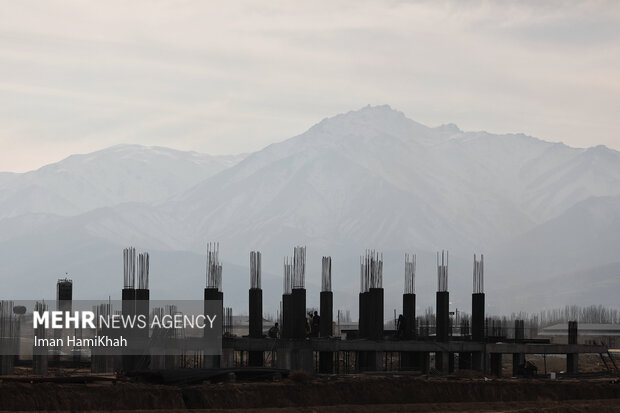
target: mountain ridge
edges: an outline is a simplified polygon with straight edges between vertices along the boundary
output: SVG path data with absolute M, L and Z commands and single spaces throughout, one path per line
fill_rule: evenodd
M 327 118 L 298 135 L 255 152 L 213 165 L 208 155 L 151 147 L 124 145 L 107 148 L 102 153 L 78 155 L 60 167 L 43 169 L 44 173 L 61 176 L 50 186 L 41 186 L 44 180 L 13 188 L 13 197 L 0 193 L 0 245 L 7 249 L 7 265 L 0 269 L 0 277 L 23 277 L 34 282 L 42 267 L 14 246 L 35 246 L 36 262 L 52 262 L 56 272 L 63 273 L 62 265 L 83 270 L 89 257 L 77 257 L 59 250 L 54 236 L 64 237 L 60 245 L 87 251 L 98 264 L 129 244 L 167 254 L 168 259 L 201 255 L 207 241 L 219 241 L 226 262 L 244 269 L 250 249 L 263 251 L 265 273 L 281 274 L 281 257 L 290 253 L 292 245 L 308 244 L 309 271 L 317 270 L 321 255 L 334 255 L 336 284 L 350 292 L 358 285 L 358 256 L 368 247 L 386 252 L 386 296 L 394 300 L 399 291 L 402 254 L 412 251 L 431 259 L 435 250 L 450 249 L 455 280 L 449 284 L 461 292 L 470 285 L 470 255 L 476 252 L 488 255 L 489 285 L 560 277 L 614 261 L 595 254 L 580 267 L 579 260 L 565 259 L 568 249 L 595 249 L 602 238 L 615 243 L 614 233 L 620 233 L 620 220 L 606 221 L 605 211 L 613 211 L 620 196 L 620 153 L 605 147 L 574 148 L 521 134 L 496 135 L 486 132 L 466 132 L 451 124 L 429 127 L 407 118 L 403 113 L 385 106 L 364 108 Z M 87 162 L 93 156 L 107 168 L 105 173 L 77 168 L 84 175 L 66 179 L 62 168 Z M 420 286 L 433 288 L 433 262 L 420 262 Z M 581 230 L 584 239 L 569 245 L 574 220 L 597 230 Z M 92 203 L 76 204 L 75 199 L 92 197 L 89 187 L 78 190 L 86 182 L 103 194 Z M 247 279 L 237 270 L 229 285 L 236 290 L 246 288 Z M 132 177 L 129 199 L 116 193 L 126 176 Z M 509 308 L 514 297 L 501 295 L 494 301 Z M 15 176 L 0 174 L 0 190 Z M 454 297 L 455 305 L 465 305 L 461 298 Z M 176 268 L 173 262 L 164 262 L 165 268 Z M 517 261 L 525 254 L 529 254 L 524 264 Z M 92 267 L 93 274 L 109 277 Z M 544 262 L 550 253 L 555 262 Z M 531 249 L 538 241 L 545 247 Z
M 242 156 L 228 156 L 220 157 L 160 147 L 150 147 L 139 145 L 116 145 L 92 153 L 72 155 L 58 162 L 44 166 L 34 171 L 11 175 L 0 180 L 0 218 L 16 216 L 22 213 L 51 213 L 64 216 L 71 216 L 101 207 L 115 205 L 125 202 L 152 202 L 167 198 L 192 186 L 201 180 L 235 164 Z

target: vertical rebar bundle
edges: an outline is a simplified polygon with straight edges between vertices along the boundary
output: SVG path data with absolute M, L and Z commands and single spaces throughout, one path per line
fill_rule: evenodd
M 322 257 L 322 287 L 321 292 L 327 292 L 332 291 L 331 280 L 331 257 Z
M 95 372 L 99 373 L 106 372 L 112 372 L 115 368 L 115 361 L 114 356 L 101 354 L 98 350 L 91 352 L 91 372 Z M 102 318 L 106 320 L 111 320 L 115 313 L 111 302 L 103 303 L 92 307 L 93 313 L 95 313 L 96 320 Z M 95 330 L 95 334 L 99 336 L 107 336 L 111 330 L 101 323 L 95 323 L 96 327 Z
M 149 254 L 145 252 L 139 254 L 138 259 L 138 289 L 149 289 Z
M 261 289 L 261 253 L 258 251 L 250 251 L 250 289 Z
M 33 357 L 32 361 L 33 369 L 33 373 L 41 375 L 47 374 L 48 368 L 48 346 L 33 346 Z M 46 338 L 46 327 L 42 324 L 38 325 L 34 332 L 35 337 L 42 338 Z M 43 302 L 36 302 L 33 310 L 41 314 L 48 310 L 48 306 Z
M 224 334 L 231 335 L 233 331 L 233 316 L 232 307 L 225 307 L 224 310 L 223 331 Z
M 151 318 L 157 317 L 161 320 L 165 316 L 169 316 L 173 317 L 177 315 L 182 315 L 183 313 L 179 311 L 177 306 L 173 304 L 167 304 L 163 307 L 156 307 L 152 309 L 151 314 Z M 157 332 L 152 334 L 156 335 L 170 337 L 184 337 L 184 327 L 174 324 L 170 327 L 159 327 L 161 326 L 154 327 Z
M 331 281 L 331 257 L 324 257 L 322 259 L 322 277 L 320 299 L 320 318 L 318 335 L 321 337 L 331 337 L 333 334 L 333 297 Z M 326 374 L 334 374 L 334 353 L 323 351 L 319 353 L 319 372 Z
M 207 247 L 207 254 L 206 277 L 206 288 L 212 288 L 221 291 L 222 281 L 222 265 L 219 259 L 219 243 L 209 243 Z
M 250 254 L 250 287 L 248 297 L 248 308 L 249 312 L 248 325 L 248 329 L 249 337 L 256 338 L 261 338 L 263 335 L 263 296 L 261 286 L 261 253 L 253 250 Z M 262 351 L 250 351 L 248 354 L 248 365 L 256 367 L 263 367 L 263 355 Z
M 476 260 L 476 256 L 474 253 L 473 279 L 473 293 L 484 293 L 484 270 L 483 255 L 480 256 L 480 261 Z
M 284 265 L 283 270 L 284 268 L 283 287 L 283 294 L 287 295 L 292 293 L 292 289 L 293 267 L 293 263 L 289 263 L 289 257 L 284 257 Z
M 14 301 L 0 301 L 0 375 L 9 375 L 13 374 L 15 357 L 12 355 L 18 354 L 19 340 L 19 321 L 13 311 L 14 309 Z
M 124 288 L 132 289 L 135 288 L 135 247 L 128 247 L 123 250 L 124 276 Z
M 292 289 L 301 289 L 305 288 L 305 280 L 306 258 L 306 246 L 298 246 L 294 248 L 293 264 L 293 268 Z
M 415 285 L 416 263 L 416 254 L 410 254 L 405 253 L 405 275 L 404 294 L 415 294 Z
M 382 288 L 383 254 L 372 250 L 366 250 L 365 256 L 360 256 L 360 292 L 367 292 L 372 288 Z
M 16 319 L 13 313 L 14 303 L 13 301 L 0 301 L 0 340 L 8 338 L 13 337 L 16 331 Z
M 437 254 L 437 263 L 438 285 L 438 292 L 444 292 L 448 291 L 448 252 L 442 250 L 441 256 L 441 260 L 440 262 L 439 251 Z
M 114 313 L 113 308 L 111 303 L 103 303 L 92 307 L 95 314 L 96 319 L 105 318 L 103 319 L 109 320 Z M 105 326 L 102 326 L 96 323 L 96 334 L 101 335 L 105 335 Z

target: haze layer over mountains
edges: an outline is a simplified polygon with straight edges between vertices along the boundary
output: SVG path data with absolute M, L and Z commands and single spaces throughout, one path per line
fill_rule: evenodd
M 325 119 L 302 134 L 245 156 L 219 157 L 158 147 L 124 145 L 66 159 L 25 174 L 0 173 L 0 276 L 3 280 L 0 298 L 53 298 L 56 279 L 68 273 L 75 282 L 75 299 L 118 297 L 122 286 L 122 248 L 131 245 L 151 253 L 151 297 L 200 299 L 205 277 L 204 249 L 208 241 L 219 241 L 224 264 L 224 302 L 238 313 L 247 308 L 249 250 L 262 250 L 266 312 L 274 313 L 280 302 L 283 256 L 292 254 L 293 245 L 308 245 L 308 305 L 317 305 L 322 255 L 332 255 L 335 308 L 356 311 L 359 288 L 359 257 L 367 247 L 383 251 L 387 316 L 400 309 L 405 251 L 418 254 L 417 287 L 419 310 L 434 303 L 436 284 L 435 251 L 450 250 L 449 284 L 452 306 L 469 312 L 474 253 L 485 255 L 485 282 L 489 313 L 536 310 L 567 304 L 616 304 L 620 280 L 620 153 L 602 146 L 580 149 L 519 134 L 496 135 L 484 132 L 464 132 L 452 124 L 429 128 L 386 106 L 369 107 Z

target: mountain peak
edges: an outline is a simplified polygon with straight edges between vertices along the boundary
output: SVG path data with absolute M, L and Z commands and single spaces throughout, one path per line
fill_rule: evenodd
M 458 134 L 463 132 L 456 124 L 452 123 L 447 123 L 449 124 L 443 124 L 433 129 L 435 129 L 446 134 L 453 135 Z
M 379 120 L 388 118 L 392 120 L 402 119 L 403 120 L 408 120 L 403 112 L 394 109 L 389 105 L 385 104 L 383 105 L 368 105 L 357 110 L 350 111 L 344 114 L 335 116 L 334 118 L 341 116 L 351 118 L 371 120 Z
M 354 135 L 362 137 L 372 137 L 390 135 L 404 138 L 422 134 L 426 134 L 429 128 L 406 117 L 404 113 L 394 109 L 388 105 L 382 105 L 374 106 L 368 105 L 360 109 L 336 115 L 332 117 L 326 118 L 309 129 L 307 133 L 316 136 L 349 136 Z

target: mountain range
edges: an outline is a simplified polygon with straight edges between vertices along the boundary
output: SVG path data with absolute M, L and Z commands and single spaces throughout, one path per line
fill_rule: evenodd
M 83 155 L 76 155 L 26 174 L 0 173 L 0 278 L 7 281 L 0 288 L 1 298 L 35 298 L 53 295 L 55 279 L 67 273 L 76 281 L 76 294 L 87 298 L 119 296 L 122 277 L 121 249 L 129 244 L 151 252 L 151 293 L 166 298 L 192 298 L 193 291 L 204 287 L 204 251 L 207 241 L 219 241 L 223 257 L 225 302 L 243 313 L 247 304 L 249 250 L 262 250 L 267 311 L 276 312 L 281 292 L 282 261 L 295 245 L 308 245 L 308 304 L 317 305 L 321 255 L 332 255 L 337 308 L 355 310 L 359 281 L 359 256 L 369 247 L 383 252 L 385 261 L 386 315 L 398 308 L 402 289 L 405 251 L 418 253 L 417 287 L 419 307 L 433 305 L 435 286 L 435 252 L 442 249 L 450 250 L 450 290 L 453 307 L 466 309 L 470 306 L 472 254 L 485 254 L 488 312 L 531 311 L 572 303 L 616 305 L 620 284 L 620 153 L 603 146 L 576 148 L 519 134 L 497 134 L 463 131 L 453 124 L 427 128 L 388 106 L 370 106 L 323 120 L 300 135 L 249 154 L 221 157 L 156 147 L 122 145 Z

